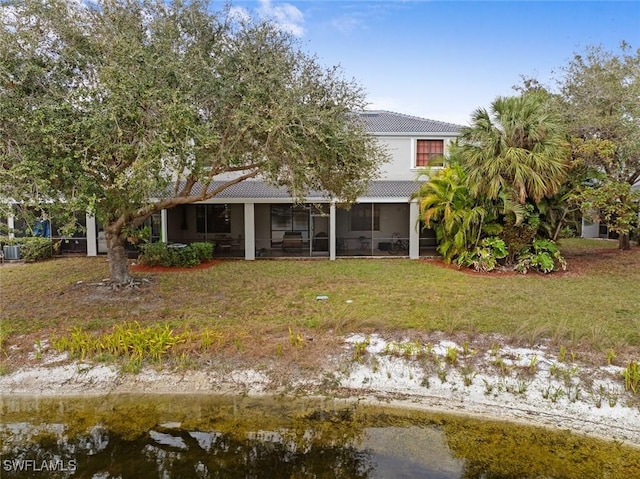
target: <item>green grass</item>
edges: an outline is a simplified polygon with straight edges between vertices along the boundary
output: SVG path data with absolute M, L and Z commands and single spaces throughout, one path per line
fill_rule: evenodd
M 63 335 L 78 327 L 91 331 L 104 331 L 123 321 L 138 321 L 143 325 L 168 324 L 175 329 L 230 331 L 245 331 L 251 336 L 288 333 L 287 329 L 337 333 L 408 330 L 477 333 L 498 333 L 512 339 L 523 339 L 532 343 L 545 338 L 561 343 L 589 345 L 600 350 L 640 345 L 640 247 L 624 252 L 600 250 L 613 242 L 572 240 L 563 243 L 563 251 L 568 257 L 568 273 L 540 275 L 473 274 L 423 261 L 395 259 L 378 260 L 296 261 L 225 261 L 210 269 L 142 275 L 153 279 L 152 287 L 112 294 L 89 284 L 109 276 L 105 258 L 72 258 L 0 268 L 0 283 L 2 287 L 2 334 L 6 342 L 19 335 L 33 333 Z M 315 300 L 318 295 L 328 295 L 327 301 Z

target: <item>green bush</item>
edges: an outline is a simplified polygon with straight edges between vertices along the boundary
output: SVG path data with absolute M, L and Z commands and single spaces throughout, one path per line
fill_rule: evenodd
M 213 258 L 214 250 L 214 244 L 206 242 L 196 242 L 189 245 L 192 250 L 194 251 L 200 262 L 205 262 L 209 261 Z
M 482 240 L 479 246 L 470 251 L 465 251 L 459 255 L 456 261 L 460 265 L 467 267 L 471 267 L 477 271 L 489 272 L 496 268 L 499 259 L 505 258 L 508 254 L 506 245 L 504 241 L 497 237 L 489 237 Z
M 7 245 L 11 246 L 18 245 L 20 250 L 20 258 L 26 262 L 34 262 L 51 258 L 53 249 L 52 241 L 50 238 L 34 237 L 29 237 L 11 238 L 2 236 L 4 237 L 0 237 L 0 247 Z
M 51 258 L 53 250 L 51 238 L 33 237 L 20 238 L 19 244 L 20 246 L 20 252 L 21 258 L 26 262 L 33 262 Z
M 140 246 L 141 254 L 138 259 L 143 264 L 149 266 L 182 267 L 193 267 L 205 261 L 209 261 L 213 256 L 213 244 L 200 242 L 177 248 L 165 243 L 149 243 Z
M 189 245 L 184 247 L 180 248 L 174 250 L 174 254 L 172 258 L 174 263 L 172 266 L 181 267 L 192 267 L 197 265 L 201 262 L 197 255 L 196 251 Z
M 537 239 L 533 241 L 530 249 L 519 256 L 514 269 L 518 272 L 524 274 L 532 269 L 546 274 L 561 269 L 566 270 L 566 262 L 561 255 L 555 242 L 544 239 Z
M 149 266 L 173 266 L 172 261 L 172 256 L 173 250 L 169 250 L 167 243 L 148 243 L 140 246 L 141 253 L 138 259 L 142 264 Z

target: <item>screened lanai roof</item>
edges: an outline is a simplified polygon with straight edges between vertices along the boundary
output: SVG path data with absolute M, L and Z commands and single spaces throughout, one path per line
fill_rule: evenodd
M 286 188 L 280 187 L 276 187 L 266 182 L 257 180 L 247 180 L 228 187 L 215 196 L 215 200 L 226 199 L 243 199 L 247 200 L 256 199 L 264 200 L 269 199 L 277 200 L 290 199 L 291 197 Z M 402 198 L 407 199 L 420 188 L 421 182 L 413 181 L 371 181 L 367 190 L 360 198 Z M 326 194 L 320 191 L 310 191 L 304 196 L 308 199 L 327 200 Z M 207 191 L 211 191 L 224 185 L 224 181 L 214 181 Z M 193 194 L 198 195 L 202 193 L 203 185 L 197 184 L 194 187 Z

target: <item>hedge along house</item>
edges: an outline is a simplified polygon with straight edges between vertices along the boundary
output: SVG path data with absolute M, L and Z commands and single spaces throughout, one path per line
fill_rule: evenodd
M 435 159 L 447 153 L 449 143 L 457 137 L 460 126 L 386 111 L 366 111 L 359 114 L 368 132 L 386 147 L 391 159 L 381 167 L 379 179 L 370 183 L 368 190 L 348 209 L 319 192 L 308 192 L 304 204 L 297 204 L 285 189 L 275 187 L 258 179 L 245 180 L 226 189 L 215 197 L 200 203 L 180 206 L 153 215 L 147 222 L 152 231 L 152 240 L 181 244 L 203 241 L 215 242 L 217 255 L 248 259 L 275 257 L 317 257 L 388 256 L 392 254 L 414 258 L 435 253 L 435 235 L 430 231 L 423 231 L 419 224 L 419 204 L 410 198 L 419 188 L 418 173 Z M 107 251 L 104 235 L 94 217 L 86 216 L 86 254 L 93 256 Z

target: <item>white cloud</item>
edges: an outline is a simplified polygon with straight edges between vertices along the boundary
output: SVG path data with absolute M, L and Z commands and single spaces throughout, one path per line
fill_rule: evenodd
M 343 15 L 338 17 L 331 21 L 331 25 L 335 28 L 342 33 L 349 33 L 359 28 L 361 28 L 364 24 L 362 20 L 359 16 L 353 15 Z
M 251 17 L 250 13 L 243 7 L 231 6 L 229 9 L 229 16 L 232 20 L 243 21 L 249 21 Z
M 258 12 L 261 17 L 266 19 L 273 20 L 281 29 L 290 33 L 296 36 L 303 36 L 305 32 L 303 25 L 304 23 L 304 15 L 298 8 L 288 3 L 274 4 L 269 0 L 260 0 L 260 5 Z

